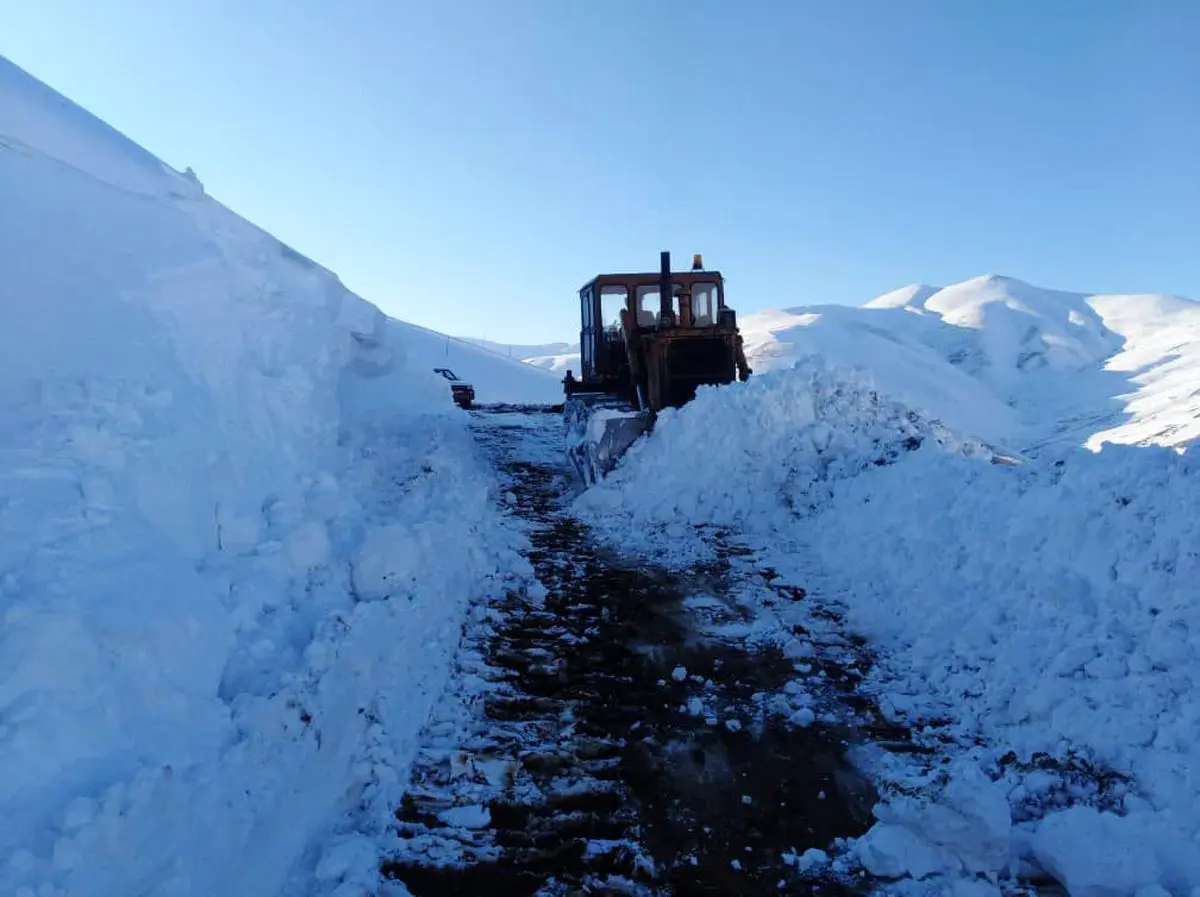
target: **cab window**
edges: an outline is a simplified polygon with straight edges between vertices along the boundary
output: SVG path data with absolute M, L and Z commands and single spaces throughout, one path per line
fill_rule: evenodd
M 636 288 L 638 325 L 642 327 L 651 327 L 657 324 L 661 308 L 660 301 L 660 291 L 658 285 L 649 285 Z M 677 318 L 679 314 L 678 294 L 680 291 L 680 286 L 677 282 L 673 287 L 673 310 Z
M 600 288 L 601 310 L 601 323 L 605 330 L 619 329 L 621 322 L 621 311 L 626 307 L 628 296 L 627 288 L 622 285 L 607 285 Z
M 702 282 L 692 285 L 692 312 L 694 324 L 698 326 L 711 326 L 717 323 L 718 313 L 718 298 L 717 283 Z

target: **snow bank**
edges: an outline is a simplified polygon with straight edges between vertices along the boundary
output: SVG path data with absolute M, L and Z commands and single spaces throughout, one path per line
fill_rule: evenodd
M 1180 894 L 1200 885 L 1200 760 L 1193 735 L 1200 726 L 1200 564 L 1199 479 L 1194 456 L 1165 448 L 1105 447 L 1102 451 L 1062 450 L 1017 467 L 986 463 L 990 451 L 877 394 L 861 375 L 831 370 L 816 362 L 703 392 L 686 408 L 663 416 L 653 437 L 629 454 L 611 478 L 578 499 L 577 509 L 606 534 L 629 545 L 648 537 L 657 557 L 685 563 L 707 550 L 712 527 L 754 537 L 772 568 L 842 606 L 848 626 L 867 636 L 880 657 L 868 682 L 886 713 L 919 729 L 930 724 L 955 761 L 930 777 L 913 776 L 904 789 L 921 797 L 897 797 L 878 808 L 879 824 L 858 846 L 861 860 L 880 875 L 1004 875 L 1017 860 L 1036 863 L 1066 883 L 1073 894 L 1129 894 L 1154 883 Z
M 885 386 L 890 396 L 923 413 L 951 423 L 956 428 L 994 441 L 1027 441 L 1032 438 L 1030 427 L 993 387 L 947 359 L 965 350 L 956 341 L 970 338 L 934 321 L 900 309 L 864 309 L 836 306 L 815 306 L 747 315 L 740 323 L 748 361 L 756 373 L 784 370 L 809 357 L 820 356 L 839 366 L 861 368 Z
M 831 372 L 819 358 L 793 369 L 754 376 L 748 382 L 720 388 L 702 387 L 686 408 L 665 410 L 656 421 L 652 437 L 635 445 L 605 482 L 580 496 L 576 506 L 601 528 L 615 533 L 659 530 L 684 536 L 694 525 L 735 528 L 743 532 L 768 532 L 789 526 L 794 520 L 827 502 L 832 481 L 854 476 L 866 467 L 890 463 L 930 440 L 970 454 L 985 453 L 982 443 L 958 439 L 937 423 L 879 395 L 866 375 Z
M 490 507 L 491 481 L 446 387 L 411 350 L 404 328 L 343 288 L 335 277 L 207 198 L 196 179 L 176 172 L 0 58 L 0 472 L 0 758 L 0 893 L 270 895 L 324 891 L 373 872 L 372 839 L 389 817 L 417 731 L 440 689 L 467 603 L 523 571 Z
M 1108 826 L 1090 816 L 1048 817 L 1039 844 L 1051 865 L 1076 862 L 1069 839 L 1058 836 L 1069 820 L 1105 832 L 1105 850 L 1158 857 L 1151 879 L 1175 887 L 1200 887 L 1200 853 L 1193 840 L 1200 832 L 1200 751 L 1194 737 L 1200 725 L 1200 525 L 1193 510 L 1200 505 L 1196 458 L 1167 449 L 1108 446 L 1096 455 L 1082 450 L 1054 462 L 1014 469 L 972 463 L 935 450 L 921 451 L 893 469 L 873 470 L 834 487 L 834 501 L 806 536 L 848 603 L 848 622 L 885 651 L 889 659 L 879 675 L 888 711 L 914 725 L 951 717 L 954 738 L 965 745 L 976 738 L 1026 764 L 1040 755 L 1118 772 L 1132 779 L 1132 795 L 1119 805 L 1129 816 Z M 1067 844 L 1065 858 L 1050 844 Z
M 1082 452 L 1053 464 L 1009 469 L 967 462 L 936 450 L 920 451 L 896 469 L 871 471 L 834 488 L 835 500 L 810 539 L 854 592 L 851 619 L 883 640 L 901 642 L 924 695 L 937 694 L 949 703 L 968 693 L 974 701 L 960 709 L 971 728 L 1004 728 L 1004 737 L 1021 756 L 1057 750 L 1062 735 L 1077 746 L 1090 745 L 1096 761 L 1129 769 L 1153 758 L 1152 742 L 1178 749 L 1180 729 L 1196 725 L 1200 704 L 1182 719 L 1165 719 L 1200 675 L 1188 633 L 1200 630 L 1198 603 L 1200 523 L 1191 512 L 1200 500 L 1196 459 L 1170 450 L 1109 446 L 1097 455 Z M 989 663 L 975 670 L 937 668 L 948 649 Z M 886 538 L 887 551 L 864 553 L 856 546 Z M 1029 682 L 1030 668 L 1047 671 L 1045 680 Z M 930 705 L 927 717 L 942 712 Z

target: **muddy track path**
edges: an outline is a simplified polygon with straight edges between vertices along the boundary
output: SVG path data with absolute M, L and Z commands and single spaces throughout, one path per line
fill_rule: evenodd
M 543 602 L 512 594 L 494 605 L 487 633 L 465 647 L 461 671 L 466 697 L 428 725 L 408 793 L 397 813 L 397 847 L 382 869 L 386 877 L 403 882 L 413 895 L 730 894 L 831 893 L 847 886 L 801 880 L 796 857 L 809 848 L 826 848 L 838 837 L 861 835 L 869 826 L 874 793 L 843 758 L 847 734 L 817 725 L 789 726 L 768 705 L 786 699 L 798 665 L 773 650 L 749 651 L 739 640 L 697 636 L 696 615 L 735 620 L 739 609 L 722 599 L 724 570 L 708 569 L 681 576 L 623 561 L 596 548 L 585 526 L 563 512 L 566 490 L 560 450 L 560 418 L 553 414 L 497 409 L 475 414 L 475 431 L 509 481 L 511 507 L 532 529 L 529 559 L 548 593 Z

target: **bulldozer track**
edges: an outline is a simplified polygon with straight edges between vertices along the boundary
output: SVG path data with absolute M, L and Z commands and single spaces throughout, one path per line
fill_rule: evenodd
M 748 648 L 737 640 L 698 636 L 689 622 L 697 612 L 693 596 L 706 594 L 702 613 L 736 620 L 738 607 L 721 601 L 723 570 L 717 567 L 680 575 L 613 557 L 596 546 L 585 526 L 565 512 L 564 464 L 557 459 L 561 423 L 530 406 L 472 411 L 478 437 L 508 481 L 511 508 L 530 529 L 529 559 L 547 592 L 543 602 L 512 593 L 490 608 L 491 628 L 463 645 L 460 694 L 427 725 L 408 791 L 396 815 L 396 846 L 381 868 L 385 877 L 402 882 L 412 895 L 745 894 L 866 892 L 861 882 L 801 880 L 795 856 L 869 829 L 875 794 L 844 758 L 848 733 L 820 725 L 788 726 L 767 707 L 796 676 L 794 663 L 774 650 Z

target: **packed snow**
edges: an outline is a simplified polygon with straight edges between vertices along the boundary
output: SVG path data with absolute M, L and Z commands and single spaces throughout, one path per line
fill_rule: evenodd
M 866 869 L 887 878 L 998 879 L 1020 868 L 1038 867 L 1077 894 L 1132 894 L 1153 885 L 1179 895 L 1200 885 L 1200 764 L 1194 734 L 1200 724 L 1200 616 L 1198 607 L 1200 478 L 1193 452 L 1151 446 L 1051 447 L 1015 466 L 983 440 L 956 431 L 888 394 L 885 380 L 813 358 L 797 367 L 756 375 L 745 383 L 702 390 L 692 404 L 661 415 L 652 436 L 636 444 L 609 478 L 577 498 L 576 511 L 610 539 L 683 566 L 711 557 L 721 533 L 737 534 L 784 581 L 803 584 L 811 596 L 786 610 L 760 608 L 787 634 L 816 601 L 836 610 L 849 629 L 865 636 L 878 658 L 867 683 L 883 712 L 927 739 L 942 765 L 902 767 L 865 757 L 886 789 L 876 825 L 854 848 Z M 1098 354 L 1110 338 L 1097 328 L 1088 339 Z
M 419 728 L 442 689 L 468 604 L 526 577 L 528 568 L 494 509 L 492 476 L 434 364 L 447 359 L 440 337 L 387 318 L 329 273 L 209 199 L 192 172 L 179 173 L 0 57 L 0 477 L 0 757 L 0 892 L 7 894 L 146 895 L 325 894 L 375 879 L 377 838 L 392 816 Z M 467 346 L 448 360 L 486 399 L 536 402 L 558 386 L 553 377 Z

